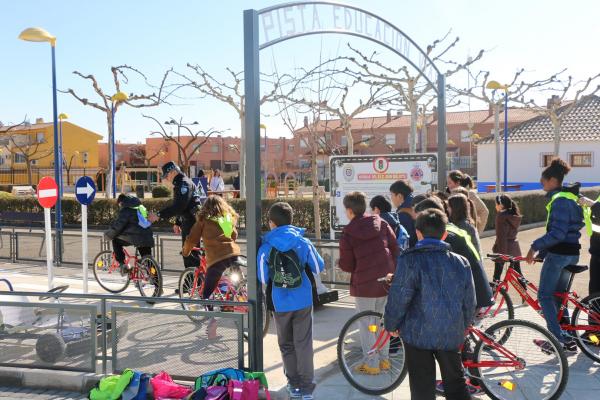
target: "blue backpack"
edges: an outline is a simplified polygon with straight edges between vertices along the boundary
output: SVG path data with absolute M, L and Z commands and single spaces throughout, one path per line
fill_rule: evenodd
M 406 250 L 409 246 L 409 239 L 410 237 L 408 233 L 404 227 L 400 224 L 397 226 L 396 233 L 396 240 L 399 247 L 401 251 L 402 251 Z

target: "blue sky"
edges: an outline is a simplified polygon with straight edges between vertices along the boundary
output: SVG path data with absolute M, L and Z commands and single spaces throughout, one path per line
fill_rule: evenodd
M 94 98 L 88 84 L 72 74 L 73 70 L 94 74 L 105 87 L 111 83 L 110 66 L 124 64 L 135 66 L 148 75 L 151 81 L 158 81 L 165 70 L 171 67 L 183 72 L 187 62 L 199 64 L 219 77 L 223 77 L 225 66 L 241 71 L 243 60 L 242 11 L 247 8 L 261 8 L 279 2 L 230 0 L 214 1 L 149 0 L 143 1 L 122 1 L 21 0 L 3 2 L 1 6 L 0 49 L 4 61 L 0 64 L 0 122 L 18 122 L 26 115 L 33 121 L 37 116 L 51 121 L 50 49 L 48 45 L 18 41 L 17 36 L 25 27 L 40 26 L 57 36 L 58 87 L 62 89 L 72 88 L 86 97 Z M 462 37 L 455 54 L 458 60 L 483 49 L 490 50 L 478 67 L 491 70 L 496 80 L 507 81 L 517 68 L 524 67 L 532 78 L 542 77 L 566 67 L 577 80 L 599 72 L 600 56 L 595 45 L 600 33 L 598 21 L 600 2 L 584 0 L 569 2 L 550 0 L 507 0 L 500 2 L 457 0 L 403 1 L 382 0 L 360 1 L 346 0 L 382 16 L 394 23 L 423 47 L 452 28 L 452 35 Z M 261 53 L 265 70 L 276 63 L 279 71 L 296 66 L 312 66 L 320 46 L 326 55 L 336 56 L 348 40 L 366 49 L 376 49 L 376 45 L 349 36 L 331 35 L 324 38 L 303 38 L 290 41 Z M 229 134 L 239 134 L 239 123 L 235 114 L 228 106 L 209 100 L 187 99 L 178 101 L 178 105 L 143 110 L 161 120 L 171 117 L 200 122 L 202 128 L 229 129 Z M 106 135 L 106 120 L 102 113 L 81 104 L 62 93 L 59 97 L 59 112 L 69 113 L 72 122 Z M 155 126 L 141 116 L 141 110 L 122 108 L 117 118 L 117 139 L 126 142 L 141 141 Z M 277 120 L 268 121 L 270 137 L 284 135 L 286 131 Z M 403 61 L 387 57 L 390 63 Z

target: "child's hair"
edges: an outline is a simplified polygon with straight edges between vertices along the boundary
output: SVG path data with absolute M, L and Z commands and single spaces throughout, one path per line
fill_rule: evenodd
M 428 198 L 428 195 L 424 194 L 420 194 L 415 196 L 414 196 L 412 204 L 413 204 L 413 206 L 424 200 Z
M 452 194 L 461 194 L 465 196 L 466 197 L 469 204 L 470 216 L 473 224 L 477 224 L 477 214 L 474 202 L 469 198 L 469 190 L 463 187 L 458 187 L 452 190 Z
M 117 197 L 117 204 L 119 204 L 123 202 L 128 196 L 126 194 L 122 193 Z
M 294 213 L 292 208 L 289 203 L 283 202 L 278 202 L 273 204 L 270 208 L 268 212 L 268 219 L 272 222 L 277 226 L 291 225 L 293 221 L 293 215 Z
M 437 197 L 433 196 L 430 197 L 420 202 L 415 205 L 414 211 L 418 213 L 424 211 L 428 209 L 435 209 L 440 211 L 445 212 L 445 208 L 442 201 Z
M 542 173 L 542 178 L 548 180 L 555 177 L 559 184 L 562 184 L 565 175 L 566 175 L 570 172 L 571 168 L 567 163 L 560 158 L 556 157 L 557 158 L 553 158 L 549 166 L 544 169 Z
M 415 226 L 416 230 L 420 231 L 424 237 L 429 238 L 441 239 L 445 233 L 448 220 L 445 214 L 438 209 L 430 208 L 423 211 L 418 214 L 416 219 Z
M 501 195 L 497 195 L 495 200 L 497 205 L 501 205 L 504 209 L 505 210 L 512 215 L 517 215 L 519 217 L 520 213 L 518 205 L 507 195 L 503 194 Z
M 448 177 L 454 182 L 465 188 L 469 189 L 473 189 L 475 186 L 473 181 L 471 177 L 467 174 L 466 174 L 459 170 L 453 170 L 448 173 Z
M 365 213 L 367 204 L 366 203 L 366 194 L 362 192 L 351 192 L 345 196 L 343 200 L 343 204 L 346 209 L 351 209 L 355 216 L 361 217 Z
M 212 195 L 207 198 L 199 212 L 199 218 L 207 220 L 207 219 L 216 218 L 229 214 L 236 220 L 238 216 L 234 209 L 220 196 Z
M 414 190 L 410 183 L 408 181 L 402 180 L 398 180 L 391 185 L 389 189 L 391 193 L 404 195 L 402 196 L 405 197 L 405 198 L 409 196 Z
M 435 196 L 436 197 L 442 201 L 447 201 L 448 197 L 449 197 L 449 193 L 444 191 L 435 191 L 431 193 L 431 196 Z
M 381 195 L 378 195 L 373 197 L 370 201 L 369 205 L 371 209 L 378 208 L 382 213 L 391 212 L 392 208 L 391 204 L 385 197 Z
M 455 194 L 450 196 L 448 200 L 449 212 L 449 218 L 451 222 L 455 223 L 459 223 L 465 220 L 469 223 L 474 224 L 470 216 L 468 200 L 466 196 L 462 194 Z

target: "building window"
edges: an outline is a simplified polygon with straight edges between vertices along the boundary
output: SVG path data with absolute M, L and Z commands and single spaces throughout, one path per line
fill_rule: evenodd
M 470 130 L 462 130 L 460 133 L 460 139 L 462 143 L 468 143 L 472 141 L 472 134 Z
M 388 145 L 395 145 L 396 143 L 396 134 L 392 134 L 394 133 L 390 134 L 386 134 L 385 137 L 385 144 Z
M 36 135 L 36 143 L 45 143 L 45 136 L 43 132 L 38 132 Z
M 281 151 L 281 145 L 279 144 L 277 144 L 273 146 L 273 151 L 276 153 L 280 153 Z
M 214 153 L 218 153 L 219 151 L 219 146 L 218 144 L 215 144 L 211 145 L 211 152 Z
M 210 163 L 210 167 L 212 170 L 221 169 L 221 160 L 211 160 Z
M 348 143 L 347 136 L 343 135 L 341 138 L 341 146 L 343 147 L 347 147 L 348 145 Z
M 331 142 L 332 138 L 332 134 L 330 133 L 326 133 L 324 136 L 324 137 L 327 142 Z
M 289 145 L 288 146 L 288 150 L 289 152 L 293 152 L 295 148 L 295 146 L 291 144 Z
M 548 167 L 554 157 L 554 154 L 552 153 L 541 153 L 540 156 L 540 166 L 543 168 Z
M 573 167 L 592 167 L 592 163 L 593 159 L 591 152 L 583 152 L 579 153 L 568 153 L 569 159 L 569 164 Z
M 15 153 L 14 156 L 14 163 L 26 163 L 26 159 L 24 155 L 19 153 Z
M 366 134 L 368 135 L 363 135 L 361 136 L 361 140 L 368 143 L 373 137 L 373 135 L 372 135 Z
M 310 160 L 302 159 L 300 159 L 299 162 L 299 167 L 302 169 L 309 168 L 311 163 L 310 164 Z
M 304 139 L 300 139 L 300 147 L 303 148 L 307 148 L 308 146 L 308 144 L 306 140 Z

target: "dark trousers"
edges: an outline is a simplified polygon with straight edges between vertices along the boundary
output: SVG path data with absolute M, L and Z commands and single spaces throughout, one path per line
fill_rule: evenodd
M 501 279 L 504 263 L 495 263 L 493 278 L 494 281 L 499 280 Z M 516 262 L 514 266 L 514 270 L 517 272 L 522 275 L 521 266 L 520 268 L 520 263 Z
M 592 254 L 591 256 L 589 272 L 590 273 L 589 280 L 589 293 L 590 295 L 594 293 L 600 293 L 600 255 L 596 255 Z
M 411 396 L 411 400 L 435 400 L 436 396 L 435 390 L 436 380 L 436 359 L 439 364 L 443 382 L 445 397 L 448 400 L 468 400 L 472 398 L 467 389 L 462 364 L 460 351 L 423 350 L 404 343 L 405 349 L 405 356 L 409 377 Z
M 190 233 L 192 228 L 196 221 L 195 216 L 191 215 L 180 218 L 181 226 L 181 230 L 182 244 L 185 243 L 186 238 Z M 183 256 L 183 259 L 185 268 L 194 267 L 198 267 L 200 264 L 200 254 L 196 251 L 192 251 L 188 257 Z M 197 245 L 199 246 L 199 242 Z
M 283 361 L 284 371 L 290 385 L 295 388 L 300 388 L 303 393 L 312 393 L 315 386 L 313 382 L 314 378 L 314 360 L 312 336 L 312 306 L 300 310 L 289 312 L 274 312 L 274 320 L 276 325 L 277 331 L 278 342 Z
M 202 297 L 205 299 L 209 298 L 215 289 L 225 270 L 231 266 L 237 260 L 237 256 L 236 256 L 218 262 L 208 268 L 206 275 Z
M 123 248 L 132 245 L 126 241 L 122 240 L 118 238 L 112 240 L 113 251 L 115 255 L 115 259 L 121 264 L 125 263 L 125 254 Z M 152 251 L 152 247 L 136 247 L 142 257 L 147 255 L 151 255 Z

